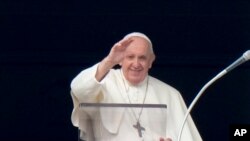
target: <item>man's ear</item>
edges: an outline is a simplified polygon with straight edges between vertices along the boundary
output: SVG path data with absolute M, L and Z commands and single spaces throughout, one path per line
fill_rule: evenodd
M 154 62 L 156 57 L 155 56 L 153 53 L 150 60 L 150 63 L 149 68 L 151 68 L 153 63 Z

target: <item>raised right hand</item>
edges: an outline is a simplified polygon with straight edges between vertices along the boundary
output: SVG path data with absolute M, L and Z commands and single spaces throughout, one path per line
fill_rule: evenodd
M 133 41 L 131 38 L 125 38 L 123 39 L 118 42 L 114 44 L 110 51 L 110 52 L 106 58 L 105 57 L 106 61 L 107 61 L 113 64 L 113 66 L 118 64 L 122 61 L 124 57 L 124 53 L 129 44 Z
M 132 41 L 132 39 L 130 38 L 125 38 L 119 41 L 120 42 L 115 43 L 111 49 L 111 50 L 107 57 L 106 57 L 99 63 L 97 71 L 95 75 L 96 80 L 100 82 L 105 76 L 112 67 L 118 64 L 123 60 L 125 51 L 128 46 Z

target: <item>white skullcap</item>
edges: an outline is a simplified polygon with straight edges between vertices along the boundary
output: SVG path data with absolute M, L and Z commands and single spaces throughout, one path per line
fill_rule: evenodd
M 134 32 L 127 34 L 124 38 L 136 37 L 140 37 L 147 40 L 149 42 L 149 46 L 152 52 L 153 53 L 154 53 L 153 50 L 153 46 L 151 41 L 145 34 L 138 32 Z

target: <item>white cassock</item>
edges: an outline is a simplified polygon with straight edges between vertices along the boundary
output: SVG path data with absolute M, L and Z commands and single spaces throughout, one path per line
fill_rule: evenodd
M 81 132 L 81 138 L 87 141 L 142 141 L 140 140 L 149 141 L 158 141 L 162 137 L 167 137 L 172 139 L 173 141 L 177 141 L 179 132 L 186 110 L 186 106 L 179 92 L 172 87 L 153 77 L 149 76 L 142 82 L 136 86 L 130 85 L 128 81 L 125 80 L 121 70 L 119 69 L 113 70 L 115 69 L 110 70 L 101 82 L 99 82 L 94 78 L 97 70 L 98 64 L 97 64 L 85 70 L 84 70 L 74 78 L 71 84 L 71 93 L 74 105 L 74 107 L 71 118 L 73 125 L 79 128 Z M 79 105 L 81 103 L 105 103 L 148 104 L 166 104 L 168 108 L 164 111 L 151 110 L 138 108 L 134 109 L 128 108 L 98 108 L 95 110 L 87 110 L 81 111 Z M 198 131 L 191 117 L 189 117 L 183 131 L 181 141 L 200 141 L 202 140 Z M 142 138 L 138 134 L 138 130 L 133 127 L 136 123 L 137 119 L 139 119 L 141 125 L 146 129 L 142 131 Z M 90 119 L 88 120 L 80 120 L 80 117 L 84 117 L 84 119 Z M 142 113 L 140 117 L 140 112 Z

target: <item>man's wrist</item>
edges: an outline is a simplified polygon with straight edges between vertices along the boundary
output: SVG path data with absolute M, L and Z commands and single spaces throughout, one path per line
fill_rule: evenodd
M 113 68 L 116 64 L 113 62 L 113 60 L 107 57 L 105 57 L 102 62 L 105 67 L 109 69 Z
M 95 77 L 96 77 L 97 81 L 101 81 L 109 71 L 109 70 L 113 68 L 114 64 L 113 62 L 106 57 L 99 63 L 97 70 Z

